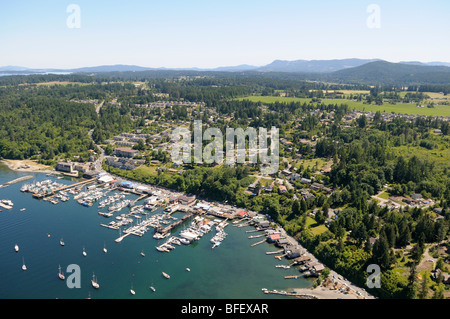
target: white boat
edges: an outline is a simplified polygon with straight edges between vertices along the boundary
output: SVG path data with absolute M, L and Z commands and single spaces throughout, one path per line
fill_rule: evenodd
M 154 292 L 157 290 L 152 286 L 148 287 Z
M 63 238 L 61 238 L 60 243 L 61 246 L 64 246 L 65 244 L 63 240 Z
M 26 208 L 21 208 L 20 211 L 22 211 L 22 212 L 26 210 Z
M 107 253 L 107 248 L 106 250 L 105 244 L 103 249 L 104 253 Z
M 186 268 L 187 271 L 190 272 L 190 268 Z
M 83 246 L 83 254 L 82 252 L 83 256 L 85 256 L 86 258 L 87 254 L 85 250 Z
M 25 271 L 27 270 L 27 268 L 24 262 L 24 257 L 23 259 L 23 263 L 22 270 Z
M 141 251 L 140 255 L 141 253 L 141 256 L 145 257 L 145 255 L 143 251 Z
M 16 243 L 14 248 L 17 253 L 19 251 L 19 247 Z
M 92 286 L 96 289 L 100 288 L 99 287 L 99 285 L 95 277 L 95 275 L 93 272 L 93 277 L 91 281 Z
M 131 285 L 130 293 L 133 295 L 135 295 L 135 291 L 133 290 L 133 286 Z
M 61 280 L 65 280 L 65 277 L 61 270 L 61 266 L 59 264 L 58 270 L 59 268 L 58 276 Z
M 168 273 L 162 272 L 162 274 L 165 278 L 170 279 L 170 275 L 166 274 Z

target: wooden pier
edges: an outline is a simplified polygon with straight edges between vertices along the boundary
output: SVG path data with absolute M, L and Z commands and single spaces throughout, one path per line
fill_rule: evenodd
M 251 247 L 254 247 L 255 246 L 263 243 L 267 241 L 264 239 L 264 240 L 257 242 L 251 245 Z

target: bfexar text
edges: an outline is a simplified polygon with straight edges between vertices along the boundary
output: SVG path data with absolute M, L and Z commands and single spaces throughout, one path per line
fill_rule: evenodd
M 212 306 L 200 305 L 195 305 L 190 303 L 181 307 L 181 314 L 202 314 L 210 316 L 210 317 L 214 315 L 214 313 L 239 314 L 268 314 L 268 304 L 248 303 L 235 303 L 225 304 L 225 307 Z

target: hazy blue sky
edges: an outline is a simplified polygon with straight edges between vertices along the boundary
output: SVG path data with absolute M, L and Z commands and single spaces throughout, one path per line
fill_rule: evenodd
M 163 1 L 139 0 L 116 1 L 90 0 L 34 0 L 0 1 L 0 66 L 11 65 L 48 68 L 65 68 L 111 64 L 131 64 L 149 67 L 212 67 L 244 64 L 265 65 L 276 59 L 289 60 L 306 59 L 379 58 L 391 61 L 439 61 L 450 62 L 450 0 L 409 1 L 399 0 L 332 0 L 323 1 L 281 0 L 238 0 L 167 0 Z M 66 10 L 71 3 L 80 7 L 80 28 L 69 28 L 66 21 L 70 15 Z M 370 28 L 367 24 L 367 18 L 375 12 L 366 12 L 369 4 L 376 4 L 380 9 L 380 28 Z

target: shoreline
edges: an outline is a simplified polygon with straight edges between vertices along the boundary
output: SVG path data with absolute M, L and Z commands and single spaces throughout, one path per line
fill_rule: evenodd
M 284 293 L 275 290 L 267 293 L 279 294 L 304 299 L 374 299 L 374 296 L 367 293 L 364 289 L 353 284 L 341 275 L 330 269 L 330 274 L 327 279 L 319 286 L 315 288 L 287 288 Z M 20 172 L 53 173 L 57 172 L 52 167 L 45 165 L 36 163 L 36 161 L 28 160 L 1 160 L 0 163 L 3 163 L 11 170 Z M 283 236 L 289 241 L 291 245 L 296 246 L 304 251 L 304 255 L 308 255 L 314 262 L 322 264 L 318 259 L 299 243 L 296 239 L 289 235 L 283 227 L 275 222 L 277 230 L 281 232 Z M 206 202 L 212 205 L 220 205 L 231 208 L 238 208 L 227 204 L 218 202 L 211 200 L 198 198 L 201 202 Z M 183 194 L 175 190 L 168 189 L 160 186 L 137 182 L 139 184 L 145 185 L 164 190 L 174 194 Z M 259 213 L 246 209 L 250 216 L 254 216 Z M 334 287 L 325 286 L 325 281 L 329 283 L 330 277 Z M 345 287 L 348 291 L 338 290 L 335 286 Z M 108 173 L 119 178 L 124 179 L 123 177 Z
M 0 163 L 2 163 L 7 166 L 10 170 L 19 172 L 23 172 L 46 173 L 54 173 L 55 171 L 51 166 L 43 165 L 45 164 L 40 164 L 33 160 L 20 160 L 2 159 L 4 160 L 0 160 Z

